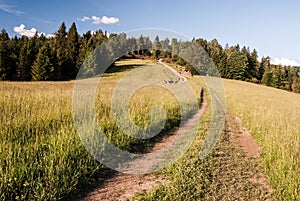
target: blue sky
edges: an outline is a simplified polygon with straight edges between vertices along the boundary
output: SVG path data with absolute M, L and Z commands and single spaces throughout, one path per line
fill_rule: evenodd
M 260 56 L 270 56 L 274 62 L 280 62 L 287 64 L 294 61 L 300 64 L 300 15 L 299 17 L 300 2 L 295 0 L 278 1 L 254 0 L 250 1 L 230 0 L 188 0 L 184 1 L 174 0 L 143 0 L 129 0 L 125 1 L 107 0 L 62 1 L 56 0 L 43 1 L 21 0 L 0 0 L 0 27 L 6 29 L 10 36 L 19 35 L 16 31 L 20 33 L 26 34 L 30 33 L 30 29 L 45 33 L 46 35 L 54 33 L 64 20 L 68 29 L 72 22 L 76 22 L 79 33 L 83 33 L 89 30 L 94 30 L 101 29 L 116 33 L 145 28 L 160 28 L 175 31 L 190 38 L 194 37 L 197 38 L 201 37 L 210 40 L 216 37 L 223 47 L 226 43 L 231 45 L 239 43 L 241 46 L 245 45 L 251 48 L 256 48 Z M 79 20 L 84 17 L 88 17 L 84 22 Z

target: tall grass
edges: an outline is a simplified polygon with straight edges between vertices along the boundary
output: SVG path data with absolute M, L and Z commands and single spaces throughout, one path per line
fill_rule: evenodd
M 0 87 L 0 148 L 0 162 L 1 166 L 0 171 L 0 200 L 12 200 L 10 199 L 22 200 L 28 199 L 33 200 L 54 200 L 74 190 L 80 180 L 85 180 L 85 177 L 90 177 L 99 168 L 99 164 L 91 157 L 87 153 L 75 133 L 72 116 L 71 109 L 72 82 L 50 83 L 17 83 L 1 82 Z
M 260 171 L 260 163 L 255 159 L 246 157 L 244 153 L 231 142 L 229 132 L 235 132 L 237 135 L 239 131 L 230 131 L 227 126 L 215 147 L 209 155 L 201 160 L 199 160 L 199 150 L 203 144 L 211 120 L 212 110 L 210 102 L 211 97 L 207 95 L 208 103 L 209 106 L 201 120 L 197 136 L 189 150 L 181 159 L 167 169 L 164 173 L 167 177 L 169 182 L 156 188 L 150 192 L 142 192 L 136 195 L 132 200 L 268 200 L 270 196 L 264 186 L 250 181 L 249 178 L 254 178 L 256 173 Z M 234 126 L 230 120 L 231 116 L 226 125 L 232 127 Z M 231 106 L 236 106 L 235 102 L 230 102 Z M 235 87 L 244 87 L 236 85 Z M 237 96 L 242 94 L 234 94 Z
M 227 105 L 231 111 L 240 117 L 245 125 L 258 142 L 262 149 L 261 155 L 266 172 L 270 180 L 271 186 L 274 190 L 275 197 L 279 200 L 300 200 L 300 126 L 299 122 L 300 116 L 300 95 L 268 87 L 238 81 L 224 80 L 227 97 Z
M 74 82 L 40 82 L 28 83 L 0 82 L 0 200 L 55 200 L 63 198 L 76 191 L 81 187 L 92 181 L 95 174 L 100 171 L 102 166 L 95 159 L 91 157 L 82 144 L 76 132 L 73 120 L 72 107 L 72 93 Z M 141 64 L 140 69 L 151 66 L 149 61 L 139 61 L 135 60 L 119 62 L 120 72 L 113 72 L 105 75 L 101 80 L 97 94 L 96 108 L 99 125 L 113 143 L 123 149 L 131 150 L 132 146 L 136 144 L 147 146 L 147 141 L 143 141 L 127 136 L 116 126 L 111 109 L 111 99 L 114 88 L 125 73 L 129 71 L 127 67 L 136 63 Z M 179 124 L 180 110 L 178 102 L 168 90 L 156 87 L 145 87 L 140 89 L 135 93 L 130 102 L 130 117 L 137 125 L 147 127 L 149 123 L 149 112 L 152 106 L 159 104 L 166 109 L 167 117 L 167 123 L 164 129 L 169 129 Z M 154 66 L 156 70 L 152 76 L 160 75 L 165 79 L 175 76 L 160 65 Z M 195 93 L 199 93 L 200 87 L 194 83 L 191 84 L 196 88 Z M 126 66 L 127 70 L 121 67 Z

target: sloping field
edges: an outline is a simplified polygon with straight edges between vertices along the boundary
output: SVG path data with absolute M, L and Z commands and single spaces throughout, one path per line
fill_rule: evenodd
M 228 117 L 224 128 L 224 132 L 212 153 L 206 158 L 199 160 L 199 152 L 204 140 L 211 121 L 212 110 L 210 94 L 206 90 L 207 107 L 205 114 L 201 117 L 197 135 L 187 153 L 175 163 L 158 173 L 158 178 L 166 178 L 166 182 L 160 182 L 164 185 L 156 186 L 151 192 L 141 192 L 132 199 L 139 200 L 252 200 L 270 200 L 272 191 L 275 199 L 282 200 L 300 200 L 300 182 L 300 126 L 297 122 L 300 118 L 300 95 L 259 85 L 231 80 L 223 80 L 225 86 Z M 89 183 L 99 183 L 98 175 L 104 169 L 85 149 L 76 132 L 73 117 L 72 100 L 74 81 L 69 82 L 40 82 L 28 83 L 0 82 L 0 200 L 48 200 L 65 199 L 82 188 L 89 188 L 87 192 L 91 191 Z M 125 90 L 136 82 L 150 81 L 154 77 L 159 79 L 152 81 L 162 86 L 167 85 L 174 88 L 187 82 L 191 85 L 199 101 L 201 89 L 204 85 L 201 78 L 197 76 L 183 80 L 166 68 L 152 61 L 136 60 L 126 60 L 117 63 L 117 68 L 101 78 L 96 97 L 96 106 L 97 120 L 102 130 L 110 141 L 121 149 L 133 152 L 147 152 L 152 147 L 150 140 L 143 140 L 128 136 L 116 125 L 113 112 L 111 108 L 113 93 L 117 86 L 121 89 Z M 164 130 L 170 131 L 180 124 L 180 105 L 172 93 L 163 87 L 145 85 L 137 89 L 130 99 L 128 112 L 131 120 L 140 127 L 147 127 L 151 122 L 150 112 L 153 106 L 160 105 L 165 109 L 167 118 Z M 241 132 L 250 133 L 258 143 L 260 151 L 260 157 L 254 158 L 244 153 L 231 138 Z M 160 124 L 162 116 L 154 116 L 154 122 Z M 185 113 L 194 113 L 192 108 Z M 136 81 L 135 76 L 143 79 Z M 189 99 L 185 99 L 186 103 L 189 104 Z M 130 74 L 131 70 L 137 74 Z M 267 175 L 267 181 L 263 174 Z M 272 190 L 268 188 L 269 183 Z
M 223 80 L 224 82 L 227 98 L 227 106 L 232 113 L 241 118 L 242 122 L 259 144 L 261 148 L 261 158 L 265 171 L 269 178 L 271 186 L 274 190 L 274 196 L 280 200 L 300 200 L 300 126 L 299 122 L 300 116 L 300 95 L 272 88 L 239 81 L 227 80 Z
M 73 119 L 72 98 L 74 81 L 68 82 L 1 82 L 0 87 L 0 200 L 54 200 L 68 197 L 72 193 L 94 181 L 95 175 L 100 172 L 102 167 L 84 148 L 76 132 Z M 122 132 L 115 123 L 111 109 L 111 99 L 114 89 L 122 78 L 132 69 L 145 80 L 159 77 L 158 83 L 163 84 L 163 80 L 179 80 L 179 78 L 166 68 L 149 61 L 132 60 L 117 63 L 118 69 L 112 73 L 108 73 L 103 77 L 97 91 L 96 100 L 96 109 L 99 125 L 110 141 L 121 149 L 137 152 L 144 152 L 150 146 L 149 141 L 131 137 Z M 129 104 L 129 116 L 135 124 L 141 127 L 147 127 L 150 122 L 149 112 L 153 105 L 161 105 L 166 111 L 166 118 L 165 130 L 170 130 L 180 123 L 180 110 L 178 102 L 168 90 L 155 86 L 145 86 L 138 89 L 131 98 Z M 135 79 L 129 76 L 126 83 L 118 87 L 127 90 L 129 84 L 135 83 Z M 195 92 L 199 96 L 201 84 L 194 82 Z M 154 116 L 154 121 L 160 123 L 160 116 Z M 181 80 L 178 84 L 183 84 Z

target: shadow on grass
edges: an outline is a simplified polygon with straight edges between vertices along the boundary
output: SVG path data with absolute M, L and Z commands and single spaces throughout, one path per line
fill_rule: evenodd
M 67 194 L 62 198 L 62 200 L 69 201 L 78 201 L 85 200 L 89 193 L 95 190 L 103 187 L 106 183 L 108 179 L 113 178 L 117 173 L 118 175 L 118 171 L 114 170 L 111 169 L 103 166 L 104 167 L 100 167 L 99 172 L 98 170 L 89 182 L 86 182 L 79 184 L 79 187 L 77 191 Z
M 124 64 L 126 65 L 114 66 L 110 67 L 106 70 L 104 75 L 106 74 L 110 74 L 115 73 L 128 71 L 135 68 L 139 67 L 146 66 L 145 64 L 133 64 L 135 65 L 129 64 Z
M 91 178 L 81 180 L 76 190 L 63 196 L 62 200 L 71 201 L 75 200 L 76 201 L 85 200 L 91 192 L 95 192 L 98 189 L 100 189 L 106 185 L 109 180 L 119 174 L 119 172 L 106 167 L 100 165 L 99 169 L 95 173 Z M 164 139 L 173 135 L 175 130 L 177 129 L 180 124 L 181 120 L 177 118 L 168 121 L 168 126 L 162 130 L 159 134 L 154 137 L 150 139 L 144 140 L 140 140 L 137 142 L 133 142 L 126 150 L 132 153 L 139 153 L 139 154 L 151 152 L 154 147 L 156 143 L 161 143 Z

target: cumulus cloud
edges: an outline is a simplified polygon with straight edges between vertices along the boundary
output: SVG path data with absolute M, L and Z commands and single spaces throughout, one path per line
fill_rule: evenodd
M 93 25 L 94 24 L 100 24 L 101 22 L 101 18 L 96 16 L 92 16 Z
M 91 20 L 90 17 L 85 16 L 81 18 L 78 18 L 78 20 L 83 22 Z
M 105 16 L 101 17 L 95 16 L 90 17 L 86 16 L 81 17 L 83 18 L 77 18 L 78 21 L 84 22 L 88 21 L 92 21 L 93 24 L 113 24 L 119 22 L 119 18 L 115 17 L 109 17 Z
M 0 1 L 0 10 L 1 10 L 8 13 L 19 15 L 24 14 L 24 12 L 16 9 L 15 10 L 14 6 L 6 4 L 7 3 L 1 3 Z
M 25 36 L 32 37 L 37 33 L 37 29 L 36 28 L 26 29 L 25 30 L 25 26 L 24 24 L 20 24 L 22 25 L 13 28 L 13 29 L 15 32 Z M 37 34 L 40 36 L 41 34 L 45 35 L 46 34 L 42 32 Z
M 47 38 L 54 38 L 56 36 L 53 34 L 49 34 L 48 33 Z
M 272 58 L 270 62 L 271 63 L 277 65 L 282 64 L 280 65 L 291 66 L 300 66 L 300 64 L 296 61 L 291 59 L 285 58 Z
M 34 28 L 29 29 L 31 30 L 25 29 L 25 25 L 23 24 L 19 25 L 21 26 L 14 27 L 14 29 L 13 29 L 15 32 L 21 34 L 19 35 L 24 35 L 29 37 L 33 37 L 37 31 L 37 30 L 38 29 Z
M 113 24 L 119 22 L 119 19 L 115 17 L 109 17 L 103 16 L 101 20 L 102 23 L 107 24 Z
M 114 17 L 110 17 L 104 16 L 101 18 L 102 17 L 92 16 L 91 18 L 93 22 L 93 24 L 101 24 L 99 23 L 108 24 L 113 24 L 119 22 L 119 18 Z

